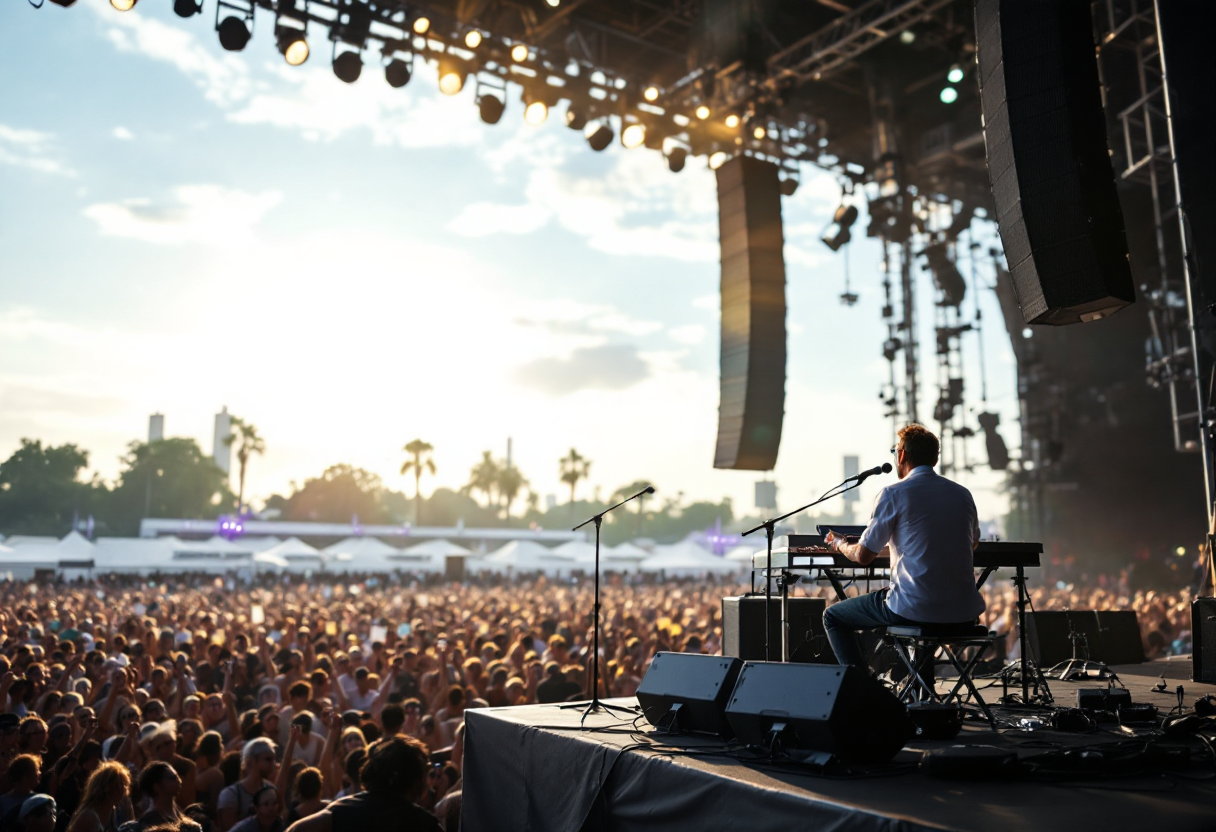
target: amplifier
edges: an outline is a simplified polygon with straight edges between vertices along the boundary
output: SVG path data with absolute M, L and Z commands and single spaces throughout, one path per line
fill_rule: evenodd
M 1077 707 L 1084 710 L 1113 712 L 1131 706 L 1132 702 L 1130 692 L 1124 689 L 1094 688 L 1078 688 L 1077 693 Z
M 1192 681 L 1216 684 L 1216 597 L 1195 598 L 1192 604 L 1193 672 Z
M 748 661 L 765 661 L 764 615 L 765 596 L 748 595 L 722 598 L 723 655 L 736 657 Z M 836 659 L 827 641 L 822 621 L 826 603 L 823 598 L 791 597 L 788 602 L 790 629 L 790 657 L 793 662 L 836 664 Z M 780 658 L 781 633 L 780 624 L 781 605 L 779 596 L 771 599 L 770 617 L 770 635 L 774 661 Z

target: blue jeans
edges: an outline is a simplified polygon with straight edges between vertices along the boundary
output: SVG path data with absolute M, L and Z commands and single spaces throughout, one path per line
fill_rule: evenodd
M 888 591 L 886 588 L 836 603 L 826 609 L 823 620 L 827 638 L 840 665 L 853 665 L 865 670 L 867 665 L 857 633 L 858 629 L 871 629 L 913 622 L 890 610 L 885 603 Z

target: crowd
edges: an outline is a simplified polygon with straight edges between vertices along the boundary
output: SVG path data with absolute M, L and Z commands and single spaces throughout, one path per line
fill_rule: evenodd
M 0 829 L 33 832 L 200 832 L 325 832 L 352 829 L 457 829 L 462 791 L 462 743 L 465 709 L 557 702 L 589 696 L 592 592 L 588 583 L 546 581 L 423 584 L 371 579 L 266 579 L 253 585 L 209 576 L 174 576 L 163 581 L 111 575 L 86 584 L 0 583 Z M 632 696 L 656 651 L 721 652 L 721 598 L 747 588 L 701 581 L 638 584 L 609 577 L 602 586 L 601 696 Z M 1034 590 L 1036 609 L 1089 608 L 1137 609 L 1150 653 L 1168 652 L 1188 637 L 1189 593 L 1134 592 L 1113 579 L 1083 593 L 1062 585 Z M 987 587 L 986 624 L 1008 636 L 1009 655 L 1016 655 L 1015 596 L 1011 582 L 994 578 Z M 828 595 L 825 587 L 802 584 L 795 592 Z

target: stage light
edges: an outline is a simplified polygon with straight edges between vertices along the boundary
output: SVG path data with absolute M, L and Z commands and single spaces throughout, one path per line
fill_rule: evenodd
M 959 65 L 952 66 L 947 75 L 947 80 L 952 84 L 957 84 L 963 80 L 964 76 L 964 72 Z
M 586 116 L 582 111 L 578 110 L 571 104 L 567 109 L 565 115 L 565 121 L 567 126 L 572 129 L 581 130 L 585 128 L 587 123 Z
M 174 11 L 179 17 L 186 18 L 202 12 L 202 5 L 201 0 L 175 0 L 174 5 Z
M 738 115 L 731 113 L 733 114 L 728 115 L 724 121 L 726 127 L 730 129 L 734 129 L 738 127 L 740 123 L 740 119 Z
M 675 146 L 667 155 L 667 163 L 671 172 L 680 172 L 684 168 L 687 156 L 687 152 L 683 147 Z
M 139 0 L 110 0 L 111 5 L 116 11 L 125 12 L 131 10 Z
M 594 151 L 602 151 L 610 145 L 614 137 L 614 132 L 608 124 L 601 122 L 595 125 L 588 125 L 586 134 L 589 145 Z
M 444 94 L 449 96 L 458 94 L 463 88 L 467 71 L 461 64 L 449 59 L 444 59 L 439 62 L 439 90 Z
M 710 116 L 711 112 L 707 106 L 701 105 L 696 108 L 695 114 L 698 119 L 705 120 Z
M 304 31 L 296 29 L 284 27 L 277 30 L 278 49 L 290 66 L 299 66 L 306 61 L 310 53 Z
M 228 51 L 242 51 L 250 40 L 251 33 L 244 19 L 233 16 L 229 16 L 222 21 L 217 28 L 221 46 Z
M 910 29 L 907 29 L 900 33 L 900 42 L 906 45 L 913 43 L 916 39 L 916 33 Z
M 727 153 L 722 151 L 718 151 L 710 155 L 708 163 L 711 170 L 716 170 L 722 166 L 727 161 L 728 157 Z
M 1006 444 L 997 430 L 1000 421 L 998 413 L 981 413 L 977 415 L 977 419 L 985 436 L 985 444 L 989 462 L 989 467 L 995 470 L 1007 470 L 1010 458 Z
M 515 44 L 512 48 L 510 54 L 512 59 L 516 62 L 523 62 L 528 59 L 530 52 L 529 47 L 523 44 Z
M 951 104 L 958 100 L 958 91 L 953 87 L 948 86 L 942 89 L 939 95 L 941 102 L 947 104 Z
M 414 32 L 421 35 L 425 34 L 430 30 L 431 22 L 426 16 L 415 18 L 415 20 L 412 27 Z
M 497 124 L 503 115 L 505 108 L 505 102 L 501 99 L 492 95 L 483 95 L 478 102 L 480 119 L 485 123 L 490 124 Z
M 534 100 L 527 104 L 525 109 L 524 118 L 526 122 L 531 125 L 539 125 L 545 122 L 548 116 L 548 106 L 544 101 Z
M 557 8 L 560 4 L 560 0 L 545 0 L 546 4 L 552 8 Z
M 787 178 L 780 181 L 779 188 L 781 194 L 788 197 L 794 195 L 799 185 L 798 180 L 793 178 Z
M 858 217 L 858 210 L 855 206 L 842 204 L 836 210 L 832 222 L 821 237 L 821 241 L 833 251 L 837 251 L 851 239 L 851 227 L 856 221 Z
M 764 139 L 766 137 L 767 133 L 766 129 L 762 126 L 756 126 L 753 131 L 753 135 L 755 139 L 760 140 Z
M 1180 557 L 1185 556 L 1186 552 L 1186 548 L 1183 546 L 1178 546 L 1175 551 L 1175 554 Z
M 362 68 L 362 62 L 360 56 L 357 52 L 350 51 L 341 53 L 333 60 L 332 69 L 336 77 L 346 83 L 351 84 L 359 79 Z
M 471 30 L 464 36 L 464 43 L 466 47 L 471 50 L 475 49 L 481 44 L 483 37 L 480 31 L 475 30 Z
M 634 149 L 644 144 L 646 136 L 646 130 L 645 126 L 639 123 L 627 125 L 622 131 L 621 138 L 622 145 L 629 149 Z
M 395 57 L 385 68 L 385 78 L 388 84 L 394 88 L 400 88 L 405 86 L 411 80 L 411 66 L 405 61 Z
M 644 91 L 643 94 L 644 99 L 649 102 L 653 102 L 657 100 L 660 94 L 660 92 L 658 88 L 652 85 L 647 87 Z

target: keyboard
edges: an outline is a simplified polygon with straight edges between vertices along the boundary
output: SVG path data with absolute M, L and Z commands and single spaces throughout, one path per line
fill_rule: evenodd
M 797 568 L 829 568 L 847 570 L 890 570 L 890 557 L 879 556 L 866 567 L 844 557 L 827 546 L 822 535 L 789 535 L 776 539 L 772 555 L 772 567 L 776 569 Z M 1036 542 L 980 541 L 974 553 L 974 566 L 978 569 L 990 569 L 1040 566 L 1040 556 L 1043 550 L 1042 544 Z M 753 569 L 767 569 L 767 551 L 758 551 L 753 556 Z

